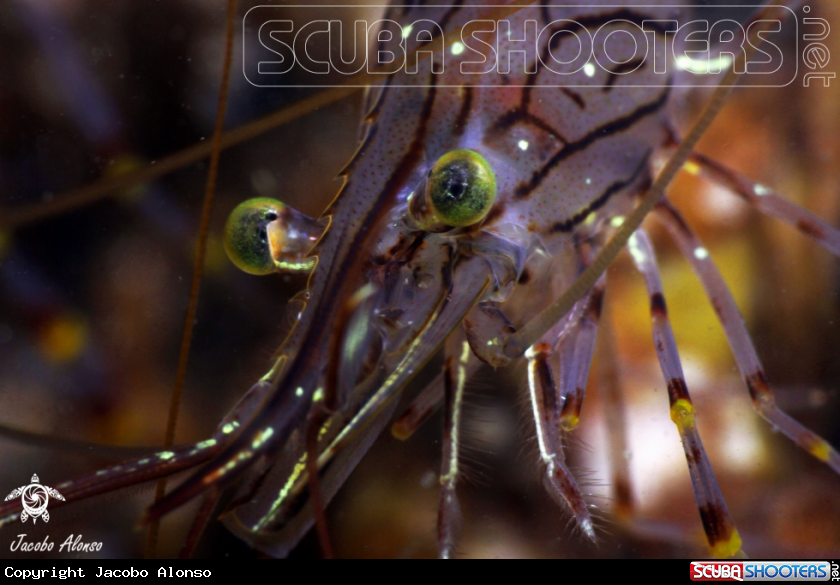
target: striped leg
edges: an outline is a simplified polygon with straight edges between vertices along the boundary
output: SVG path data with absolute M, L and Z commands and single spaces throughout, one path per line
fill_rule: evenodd
M 699 153 L 693 153 L 684 168 L 688 172 L 708 179 L 728 189 L 754 206 L 761 212 L 791 225 L 813 239 L 819 244 L 836 256 L 840 256 L 840 231 L 810 212 L 783 198 L 767 187 L 757 183 L 729 169 L 717 162 Z
M 650 296 L 654 341 L 661 368 L 667 384 L 672 419 L 680 434 L 690 472 L 691 479 L 702 522 L 712 554 L 719 559 L 743 555 L 740 539 L 708 460 L 695 424 L 695 410 L 687 389 L 675 341 L 668 317 L 658 269 L 652 247 L 645 233 L 640 229 L 629 239 L 628 248 L 638 269 L 643 276 Z
M 440 481 L 441 485 L 438 514 L 437 541 L 439 558 L 446 559 L 452 558 L 461 520 L 460 506 L 457 498 L 456 487 L 459 476 L 459 461 L 461 418 L 464 390 L 468 376 L 467 368 L 471 353 L 469 345 L 460 335 L 455 335 L 446 343 L 446 354 L 443 373 L 444 401 L 444 431 Z
M 591 541 L 597 542 L 588 506 L 572 474 L 566 465 L 560 434 L 559 425 L 560 408 L 557 390 L 549 361 L 552 352 L 551 345 L 539 341 L 525 353 L 528 363 L 528 381 L 541 461 L 545 467 L 545 482 L 546 488 L 553 498 L 562 506 L 567 506 L 574 516 L 578 526 Z
M 762 367 L 737 306 L 723 279 L 709 255 L 676 209 L 665 201 L 658 208 L 658 216 L 664 220 L 665 225 L 685 257 L 689 260 L 716 312 L 726 335 L 742 376 L 748 388 L 755 410 L 772 425 L 813 456 L 824 462 L 836 473 L 840 473 L 840 455 L 828 442 L 799 423 L 777 408 Z
M 606 279 L 602 276 L 585 299 L 583 313 L 576 326 L 576 333 L 574 341 L 574 348 L 571 359 L 567 359 L 565 354 L 561 353 L 561 385 L 560 394 L 563 398 L 562 408 L 559 424 L 563 431 L 571 431 L 576 428 L 579 422 L 585 391 L 594 353 L 599 321 L 602 307 Z

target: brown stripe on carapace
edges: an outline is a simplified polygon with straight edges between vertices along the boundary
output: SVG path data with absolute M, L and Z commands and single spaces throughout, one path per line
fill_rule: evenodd
M 667 308 L 665 299 L 663 294 L 659 292 L 656 292 L 651 295 L 651 313 L 653 317 L 667 317 Z
M 551 22 L 551 18 L 548 5 L 543 4 L 542 6 L 539 6 L 542 20 L 544 21 L 544 26 Z
M 525 111 L 530 100 L 530 90 L 535 86 L 541 69 L 551 56 L 551 52 L 557 48 L 562 40 L 562 35 L 558 35 L 559 32 L 569 32 L 574 34 L 578 31 L 598 29 L 607 24 L 623 20 L 628 21 L 639 27 L 645 26 L 652 27 L 655 33 L 662 35 L 671 30 L 672 26 L 663 25 L 629 9 L 623 8 L 606 13 L 577 17 L 573 20 L 563 19 L 556 19 L 564 24 L 548 31 L 549 42 L 545 45 L 541 55 L 535 60 L 536 73 L 528 76 L 528 85 L 523 91 L 521 108 Z M 580 95 L 563 87 L 561 91 L 576 103 L 581 109 L 585 109 L 586 104 Z M 547 6 L 542 6 L 542 16 L 546 21 L 546 29 L 552 21 Z
M 588 133 L 578 140 L 566 144 L 538 171 L 533 173 L 531 180 L 527 183 L 522 184 L 515 190 L 515 196 L 522 198 L 526 197 L 538 187 L 554 167 L 574 154 L 584 150 L 597 141 L 612 136 L 628 129 L 644 118 L 657 112 L 664 107 L 670 94 L 671 89 L 669 85 L 662 92 L 659 97 L 651 102 L 641 105 L 629 114 L 606 123 Z
M 670 404 L 673 405 L 679 400 L 684 400 L 690 403 L 692 403 L 685 380 L 681 377 L 679 377 L 669 380 L 667 385 Z
M 463 99 L 459 113 L 454 124 L 452 132 L 454 136 L 461 136 L 465 130 L 472 107 L 473 99 L 473 87 L 469 86 L 462 87 L 464 94 Z
M 529 124 L 560 140 L 564 145 L 568 142 L 559 131 L 543 120 L 527 111 L 527 106 L 523 97 L 523 103 L 514 109 L 510 110 L 500 117 L 495 122 L 488 131 L 489 134 L 494 135 L 502 134 L 518 123 Z
M 573 20 L 557 19 L 569 24 L 550 29 L 548 36 L 550 42 L 546 44 L 545 52 L 537 62 L 538 67 L 549 58 L 549 51 L 557 48 L 563 37 L 555 33 L 567 31 L 572 33 L 588 29 L 597 29 L 607 24 L 622 20 L 628 21 L 640 28 L 646 26 L 654 29 L 657 34 L 663 35 L 667 32 L 673 30 L 673 26 L 664 26 L 660 22 L 625 8 L 605 13 L 586 16 L 578 16 Z M 551 18 L 546 10 L 543 17 Z
M 568 97 L 582 110 L 586 110 L 586 104 L 582 96 L 576 92 L 567 88 L 561 88 L 562 93 Z
M 632 184 L 636 181 L 640 174 L 646 167 L 651 151 L 648 150 L 633 173 L 628 179 L 614 182 L 599 196 L 587 206 L 569 218 L 561 222 L 555 223 L 550 229 L 550 233 L 561 232 L 570 232 L 578 225 L 584 221 L 592 213 L 604 206 L 613 195 Z
M 638 68 L 642 68 L 645 62 L 645 59 L 634 59 L 627 62 L 619 64 L 609 71 L 609 76 L 606 85 L 601 89 L 605 94 L 611 91 L 620 75 L 626 75 L 634 71 Z
M 699 510 L 701 518 L 710 548 L 714 548 L 716 544 L 729 542 L 733 535 L 735 529 L 728 512 L 725 507 L 713 503 L 709 503 L 704 505 L 699 506 Z
M 758 370 L 752 374 L 745 377 L 745 381 L 747 385 L 752 401 L 757 405 L 761 403 L 763 398 L 764 399 L 772 394 L 771 393 L 765 376 L 762 370 Z

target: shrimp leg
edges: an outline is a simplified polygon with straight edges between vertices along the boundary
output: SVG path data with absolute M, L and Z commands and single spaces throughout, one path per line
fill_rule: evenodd
M 547 343 L 540 341 L 526 351 L 528 363 L 528 382 L 530 398 L 533 410 L 541 461 L 545 467 L 545 485 L 550 495 L 562 506 L 568 506 L 580 528 L 589 539 L 596 542 L 593 524 L 589 511 L 589 507 L 566 463 L 559 430 L 559 419 L 560 407 L 554 378 L 549 361 L 552 351 L 551 346 Z
M 615 337 L 612 323 L 608 313 L 603 316 L 599 338 L 597 376 L 598 383 L 595 387 L 601 393 L 604 406 L 604 416 L 609 435 L 610 457 L 614 505 L 619 518 L 629 518 L 633 508 L 633 496 L 630 478 L 629 463 L 625 454 L 628 452 L 626 410 L 622 395 Z
M 705 453 L 695 422 L 695 408 L 690 397 L 683 373 L 675 340 L 670 324 L 662 288 L 661 280 L 652 247 L 644 231 L 639 230 L 628 240 L 628 248 L 638 270 L 643 276 L 650 296 L 654 341 L 661 368 L 667 384 L 672 419 L 680 434 L 700 515 L 711 552 L 717 558 L 726 558 L 742 556 L 741 541 Z
M 568 359 L 561 359 L 561 369 L 563 373 L 560 392 L 563 402 L 559 421 L 560 427 L 565 431 L 571 431 L 575 429 L 579 422 L 585 391 L 594 353 L 600 315 L 602 308 L 606 279 L 602 276 L 584 300 L 582 314 L 576 326 L 573 355 Z
M 442 371 L 434 380 L 427 385 L 425 389 L 418 394 L 391 427 L 391 432 L 394 437 L 402 441 L 408 440 L 430 416 L 434 413 L 444 400 L 444 375 Z
M 725 333 L 751 397 L 753 406 L 760 416 L 809 453 L 826 464 L 836 473 L 840 473 L 840 454 L 828 442 L 793 419 L 777 407 L 771 390 L 768 385 L 764 371 L 735 302 L 716 266 L 705 249 L 675 208 L 663 200 L 658 207 L 658 215 L 699 278 L 712 304 Z
M 459 465 L 460 433 L 460 426 L 465 386 L 468 378 L 468 366 L 471 352 L 468 343 L 462 340 L 462 335 L 454 335 L 447 341 L 443 375 L 444 379 L 444 428 L 440 483 L 441 487 L 438 514 L 438 556 L 443 559 L 452 558 L 461 520 L 460 507 L 456 492 L 456 486 L 460 473 Z
M 690 173 L 704 177 L 720 185 L 748 202 L 761 212 L 791 225 L 810 237 L 834 255 L 840 257 L 840 231 L 810 212 L 781 197 L 771 189 L 742 176 L 704 155 L 693 152 L 683 169 Z

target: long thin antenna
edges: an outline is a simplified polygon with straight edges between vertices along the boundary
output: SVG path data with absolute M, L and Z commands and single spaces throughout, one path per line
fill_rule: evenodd
M 15 228 L 30 224 L 95 202 L 114 195 L 128 188 L 153 181 L 205 158 L 213 151 L 214 143 L 202 142 L 171 154 L 143 167 L 127 173 L 103 178 L 78 188 L 57 195 L 50 202 L 3 209 L 0 218 L 0 228 Z M 351 77 L 342 85 L 325 90 L 277 111 L 223 133 L 221 137 L 221 150 L 228 149 L 352 95 L 366 86 L 372 85 L 382 80 L 385 76 L 378 71 L 366 72 Z M 486 19 L 468 24 L 463 30 L 463 35 L 468 35 L 478 26 L 477 22 L 498 21 L 535 2 L 537 0 L 517 0 L 507 6 L 499 7 L 487 15 Z M 443 38 L 444 49 L 461 40 L 462 31 L 456 30 Z M 409 58 L 415 55 L 418 61 L 429 59 L 432 53 L 421 46 L 410 53 Z
M 221 150 L 221 139 L 227 107 L 230 73 L 232 61 L 236 7 L 236 0 L 228 0 L 224 60 L 212 144 L 211 156 L 203 202 L 199 231 L 188 305 L 184 325 L 176 376 L 171 401 L 164 442 L 164 449 L 169 449 L 174 442 L 175 431 L 186 374 L 205 259 L 211 214 Z M 150 523 L 145 553 L 145 558 L 154 558 L 158 539 L 159 519 Z M 155 497 L 155 503 L 162 499 L 166 486 L 166 477 L 157 482 Z

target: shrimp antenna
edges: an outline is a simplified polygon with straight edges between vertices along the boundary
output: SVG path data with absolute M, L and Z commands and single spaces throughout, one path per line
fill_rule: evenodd
M 695 146 L 721 110 L 729 94 L 737 83 L 742 69 L 757 49 L 761 36 L 769 28 L 770 20 L 758 21 L 748 37 L 748 46 L 733 62 L 702 112 L 641 201 L 591 263 L 562 295 L 507 340 L 503 352 L 510 358 L 520 357 L 555 324 L 562 319 L 583 296 L 587 293 L 615 259 L 648 214 L 662 197 L 676 174 L 688 160 Z
M 211 158 L 208 170 L 192 276 L 188 305 L 184 324 L 176 376 L 171 398 L 163 448 L 168 450 L 174 443 L 174 437 L 187 368 L 206 253 L 209 228 L 221 150 L 221 139 L 227 107 L 232 61 L 236 8 L 236 0 L 228 0 L 225 37 L 225 48 L 214 131 L 211 143 Z M 154 558 L 159 528 L 159 520 L 155 520 L 150 523 L 145 552 L 145 558 Z M 155 504 L 164 497 L 166 486 L 166 477 L 158 481 L 155 494 Z M 204 507 L 212 508 L 212 504 L 206 503 Z
M 79 208 L 117 194 L 131 187 L 153 181 L 211 156 L 214 151 L 215 143 L 211 141 L 199 143 L 166 156 L 156 161 L 126 173 L 102 178 L 86 185 L 57 195 L 50 203 L 23 206 L 19 209 L 4 209 L 0 222 L 1 228 L 14 228 L 29 224 Z M 223 150 L 240 144 L 352 95 L 362 89 L 374 84 L 384 78 L 380 70 L 355 75 L 343 84 L 326 90 L 267 115 L 222 133 L 219 148 Z M 490 13 L 485 20 L 499 21 L 537 1 L 535 0 L 517 0 L 508 6 L 499 7 Z M 447 48 L 461 39 L 461 31 L 457 30 L 444 36 L 443 47 Z M 420 62 L 433 56 L 430 51 L 415 48 L 409 56 L 415 55 Z M 468 24 L 464 29 L 464 34 L 470 34 L 476 25 Z

